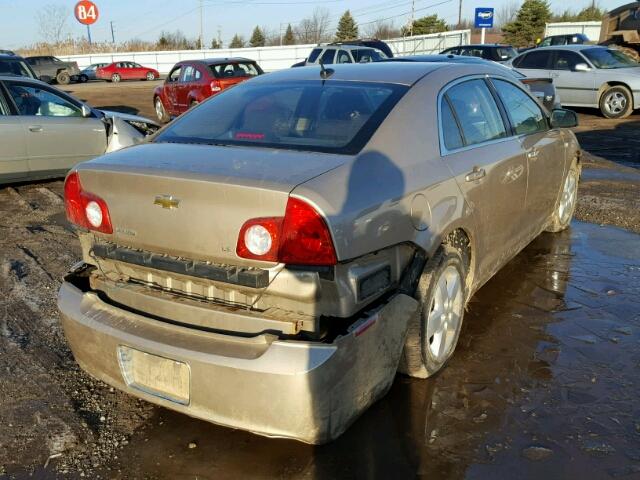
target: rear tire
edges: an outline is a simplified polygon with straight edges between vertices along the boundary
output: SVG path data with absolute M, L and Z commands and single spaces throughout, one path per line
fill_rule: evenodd
M 60 71 L 56 76 L 56 80 L 58 84 L 62 85 L 66 85 L 70 83 L 70 75 L 65 71 Z
M 154 107 L 156 114 L 156 115 L 160 122 L 165 123 L 166 123 L 170 120 L 168 115 L 167 114 L 162 101 L 160 97 L 156 96 L 154 100 Z
M 454 353 L 462 327 L 466 298 L 466 283 L 467 275 L 461 251 L 445 243 L 427 263 L 420 278 L 416 292 L 416 298 L 421 304 L 421 313 L 409 324 L 402 359 L 398 370 L 402 373 L 417 378 L 427 378 L 435 374 L 443 368 Z
M 152 81 L 155 80 L 155 74 L 152 72 L 147 72 L 146 76 L 146 80 L 148 81 Z
M 119 83 L 121 81 L 121 77 L 120 74 L 114 73 L 111 77 L 111 82 L 115 83 Z
M 599 106 L 601 112 L 606 118 L 615 119 L 628 117 L 633 112 L 633 97 L 629 89 L 621 85 L 616 85 L 605 90 L 600 97 Z
M 198 102 L 199 101 L 193 100 L 190 102 L 189 109 L 191 109 L 198 105 L 200 103 Z
M 570 225 L 577 203 L 577 196 L 580 173 L 580 168 L 575 160 L 574 160 L 562 185 L 562 190 L 551 218 L 551 222 L 545 231 L 555 233 L 565 230 Z

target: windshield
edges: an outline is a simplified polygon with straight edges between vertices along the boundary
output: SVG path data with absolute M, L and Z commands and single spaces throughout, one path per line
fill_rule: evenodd
M 155 142 L 199 143 L 221 145 L 247 145 L 348 154 L 358 153 L 400 98 L 408 88 L 404 86 L 378 83 L 328 81 L 308 81 L 284 82 L 263 84 L 243 83 L 214 97 L 178 119 L 170 125 L 156 138 Z
M 24 61 L 18 60 L 4 60 L 0 62 L 0 75 L 12 75 L 32 78 L 36 78 L 32 73 L 30 69 Z
M 602 48 L 594 48 L 592 49 L 586 49 L 581 52 L 593 63 L 596 68 L 603 69 L 611 69 L 635 67 L 640 67 L 640 65 L 631 58 L 619 51 Z

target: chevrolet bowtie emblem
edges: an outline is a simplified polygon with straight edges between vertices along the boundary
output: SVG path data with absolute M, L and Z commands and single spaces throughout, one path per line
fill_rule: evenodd
M 155 197 L 154 205 L 158 205 L 165 209 L 171 209 L 178 208 L 180 200 L 176 198 L 171 195 L 159 195 Z

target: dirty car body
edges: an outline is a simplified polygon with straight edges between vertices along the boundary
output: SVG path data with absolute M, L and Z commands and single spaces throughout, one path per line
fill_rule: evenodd
M 59 177 L 63 176 L 78 163 L 121 148 L 139 143 L 159 128 L 158 124 L 146 118 L 114 112 L 96 110 L 62 91 L 41 81 L 24 77 L 0 76 L 0 183 Z
M 404 348 L 408 327 L 422 308 L 413 293 L 425 259 L 433 258 L 445 239 L 456 233 L 469 239 L 470 274 L 464 289 L 466 299 L 547 226 L 563 180 L 579 146 L 571 132 L 550 126 L 549 119 L 526 90 L 501 68 L 488 65 L 401 63 L 337 66 L 321 80 L 319 67 L 298 68 L 259 77 L 224 92 L 189 111 L 159 133 L 152 142 L 83 163 L 66 178 L 65 191 L 68 217 L 77 225 L 84 258 L 66 277 L 58 296 L 65 332 L 78 364 L 94 376 L 130 394 L 198 418 L 262 434 L 320 444 L 338 437 L 362 412 L 390 388 Z M 495 92 L 495 84 L 525 98 L 537 120 L 511 124 L 521 113 L 507 112 Z M 441 109 L 455 106 L 473 131 L 451 144 L 452 119 Z M 460 105 L 461 93 L 480 92 L 482 104 L 473 106 L 475 97 Z M 481 116 L 486 107 L 497 113 L 489 122 Z

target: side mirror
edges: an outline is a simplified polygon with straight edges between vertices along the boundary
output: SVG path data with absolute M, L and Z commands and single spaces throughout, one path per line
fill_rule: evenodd
M 92 112 L 91 108 L 84 104 L 81 106 L 82 117 L 85 118 L 92 116 Z
M 574 66 L 574 71 L 577 72 L 587 72 L 591 70 L 589 66 L 585 63 L 579 63 Z
M 578 126 L 578 118 L 576 113 L 570 110 L 562 109 L 554 109 L 551 114 L 550 123 L 552 128 L 570 128 Z

